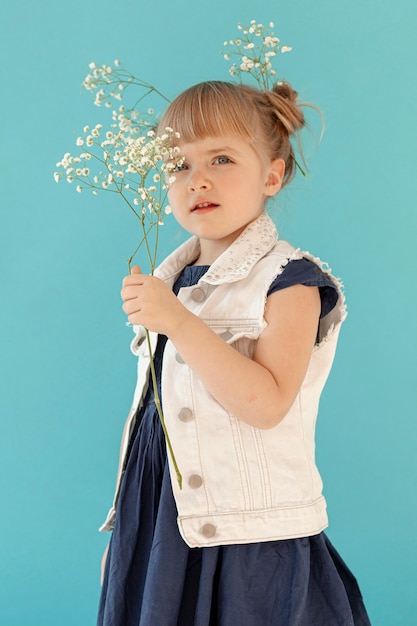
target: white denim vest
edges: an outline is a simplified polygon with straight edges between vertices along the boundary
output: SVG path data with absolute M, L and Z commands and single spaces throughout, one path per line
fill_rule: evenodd
M 330 276 L 339 293 L 337 306 L 319 322 L 318 341 L 314 348 L 307 372 L 293 405 L 282 421 L 272 429 L 262 430 L 248 425 L 227 412 L 210 394 L 177 352 L 172 342 L 168 341 L 165 348 L 162 373 L 162 401 L 165 420 L 184 485 L 180 491 L 169 455 L 172 485 L 178 512 L 178 528 L 185 542 L 191 547 L 246 543 L 310 536 L 321 532 L 327 525 L 326 503 L 322 493 L 322 482 L 315 463 L 314 431 L 320 396 L 333 362 L 340 326 L 346 315 L 341 284 L 319 260 L 295 249 L 287 242 L 278 240 L 274 223 L 264 211 L 214 263 L 196 285 L 181 289 L 177 297 L 191 311 L 207 323 L 214 331 L 241 353 L 252 359 L 257 339 L 265 327 L 264 311 L 268 288 L 290 260 L 308 257 Z M 123 435 L 115 499 L 101 531 L 113 528 L 126 453 L 136 411 L 146 393 L 149 375 L 149 354 L 144 328 L 135 327 L 136 336 L 132 344 L 132 351 L 139 356 L 137 386 Z M 155 274 L 172 286 L 183 268 L 198 258 L 199 246 L 197 238 L 191 238 L 170 255 L 159 267 Z M 156 346 L 157 336 L 151 332 L 152 351 Z

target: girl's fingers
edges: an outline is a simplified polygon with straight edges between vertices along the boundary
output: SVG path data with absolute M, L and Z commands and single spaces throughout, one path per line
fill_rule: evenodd
M 134 299 L 138 297 L 138 292 L 137 285 L 133 285 L 129 286 L 130 285 L 125 285 L 122 289 L 120 293 L 121 297 L 123 301 L 126 301 Z
M 142 274 L 140 271 L 134 272 L 133 271 L 134 268 L 132 268 L 132 274 L 129 275 L 124 278 L 122 282 L 123 287 L 125 287 L 131 285 L 139 285 L 143 284 L 146 279 L 146 275 Z

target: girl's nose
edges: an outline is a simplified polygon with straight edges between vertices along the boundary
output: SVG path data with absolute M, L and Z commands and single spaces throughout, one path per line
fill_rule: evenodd
M 188 190 L 191 192 L 195 192 L 201 190 L 207 190 L 211 188 L 211 184 L 209 179 L 205 172 L 201 170 L 196 170 L 190 173 L 188 184 Z

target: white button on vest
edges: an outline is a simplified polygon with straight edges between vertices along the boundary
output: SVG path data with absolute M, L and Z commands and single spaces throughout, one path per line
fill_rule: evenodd
M 188 484 L 190 488 L 195 489 L 200 488 L 203 483 L 202 477 L 199 475 L 195 474 L 190 476 L 188 480 Z
M 206 299 L 206 295 L 203 289 L 202 289 L 198 287 L 191 292 L 191 297 L 194 301 L 198 302 L 202 302 Z
M 183 422 L 189 422 L 193 420 L 194 419 L 194 415 L 191 409 L 187 408 L 188 407 L 183 407 L 180 411 L 178 415 L 179 419 Z
M 200 532 L 204 537 L 209 538 L 213 538 L 216 533 L 216 527 L 213 525 L 208 523 L 204 525 L 203 525 Z

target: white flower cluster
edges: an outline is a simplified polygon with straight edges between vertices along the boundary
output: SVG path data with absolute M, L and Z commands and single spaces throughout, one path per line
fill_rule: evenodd
M 162 93 L 122 68 L 119 61 L 115 61 L 114 66 L 90 64 L 90 71 L 83 83 L 86 90 L 95 95 L 95 105 L 111 108 L 115 101 L 119 103 L 118 109 L 113 109 L 111 123 L 107 129 L 101 124 L 97 124 L 93 127 L 85 126 L 83 132 L 76 140 L 76 146 L 80 149 L 78 154 L 66 153 L 56 165 L 58 169 L 54 173 L 55 182 L 65 180 L 69 183 L 75 183 L 78 193 L 89 188 L 96 196 L 99 191 L 109 191 L 118 194 L 141 222 L 143 237 L 142 242 L 147 243 L 147 236 L 153 227 L 162 225 L 164 216 L 172 211 L 166 206 L 167 192 L 174 179 L 173 171 L 181 162 L 178 145 L 179 135 L 170 128 L 166 129 L 162 136 L 157 136 L 153 129 L 156 125 L 153 109 L 148 108 L 146 112 L 141 113 L 136 106 L 152 93 L 168 101 Z M 139 87 L 142 91 L 135 105 L 130 109 L 121 104 L 125 91 L 130 86 Z M 150 255 L 151 266 L 155 254 Z
M 169 100 L 159 90 L 129 72 L 122 67 L 119 60 L 115 60 L 113 66 L 104 64 L 100 66 L 92 61 L 89 66 L 90 71 L 85 78 L 82 84 L 84 88 L 94 96 L 94 102 L 96 106 L 110 108 L 117 106 L 117 110 L 112 110 L 113 121 L 117 122 L 122 130 L 135 134 L 145 132 L 157 124 L 153 109 L 149 108 L 145 111 L 138 111 L 137 105 L 151 95 L 155 94 L 169 104 Z M 122 102 L 128 90 L 134 88 L 140 88 L 142 93 L 132 108 L 127 108 Z
M 100 107 L 103 103 L 109 108 L 113 105 L 111 99 L 122 100 L 122 92 L 125 87 L 125 81 L 120 79 L 112 66 L 105 65 L 97 66 L 95 62 L 88 64 L 91 71 L 86 77 L 83 84 L 86 90 L 95 93 L 95 104 Z M 119 68 L 120 62 L 115 59 L 114 64 L 115 68 Z M 127 80 L 129 83 L 129 76 Z
M 118 109 L 112 111 L 112 122 L 107 130 L 99 123 L 92 128 L 85 126 L 83 132 L 75 141 L 80 152 L 74 156 L 67 152 L 56 165 L 58 169 L 54 174 L 55 182 L 65 180 L 70 183 L 75 182 L 78 193 L 89 187 L 95 195 L 101 190 L 109 191 L 121 197 L 140 222 L 142 238 L 135 250 L 128 260 L 129 271 L 133 258 L 144 244 L 152 275 L 156 266 L 159 228 L 163 223 L 164 216 L 172 212 L 166 203 L 168 189 L 175 179 L 174 172 L 182 163 L 179 146 L 179 134 L 171 128 L 166 128 L 160 136 L 152 128 L 155 124 L 152 109 L 148 109 L 146 114 L 141 114 L 137 107 L 149 94 L 156 94 L 168 102 L 161 92 L 122 69 L 116 60 L 113 67 L 105 65 L 98 67 L 94 62 L 89 65 L 91 71 L 85 79 L 83 85 L 90 93 L 95 94 L 95 105 L 111 108 L 115 101 L 119 104 Z M 166 428 L 158 393 L 154 366 L 151 360 L 151 372 L 155 395 L 155 401 L 177 476 L 178 483 L 181 489 L 182 480 Z M 128 109 L 121 103 L 126 88 L 134 85 L 144 91 L 132 108 Z M 153 230 L 154 246 L 149 238 Z M 150 349 L 149 333 L 146 329 L 148 344 Z
M 272 66 L 272 59 L 279 53 L 285 53 L 291 51 L 291 47 L 285 45 L 281 45 L 279 38 L 275 36 L 273 31 L 274 23 L 270 22 L 268 26 L 255 22 L 257 21 L 252 19 L 249 26 L 244 26 L 239 23 L 238 28 L 241 32 L 241 36 L 237 39 L 224 42 L 226 50 L 221 52 L 225 60 L 229 60 L 233 57 L 238 57 L 238 61 L 233 63 L 228 72 L 235 78 L 237 78 L 242 82 L 243 75 L 246 79 L 248 74 L 252 76 L 261 89 L 271 89 L 276 79 L 276 71 Z
M 140 101 L 152 92 L 156 93 L 167 102 L 170 102 L 165 96 L 154 87 L 148 83 L 142 80 L 123 68 L 119 60 L 115 60 L 113 66 L 104 64 L 100 66 L 93 62 L 89 64 L 90 73 L 87 74 L 82 84 L 85 89 L 96 96 L 94 102 L 96 106 L 103 106 L 110 108 L 114 105 L 114 101 L 118 102 L 122 101 L 126 90 L 133 86 L 138 87 L 146 91 L 140 98 Z
M 177 144 L 180 135 L 168 127 L 160 137 L 153 130 L 149 130 L 146 135 L 133 136 L 129 129 L 125 130 L 113 123 L 111 130 L 105 131 L 100 123 L 93 128 L 85 127 L 83 135 L 77 138 L 76 145 L 82 149 L 77 155 L 66 153 L 56 165 L 58 169 L 54 174 L 55 182 L 65 180 L 69 183 L 77 183 L 76 188 L 79 193 L 88 187 L 96 196 L 101 190 L 113 192 L 120 195 L 140 221 L 145 238 L 153 227 L 162 225 L 164 216 L 172 212 L 166 202 L 168 189 L 175 179 L 174 171 L 182 162 Z M 129 260 L 133 259 L 136 250 Z
M 104 131 L 101 124 L 97 124 L 94 128 L 84 127 L 84 133 L 76 139 L 76 145 L 82 149 L 78 155 L 65 154 L 61 161 L 56 164 L 58 169 L 54 174 L 55 182 L 65 180 L 70 183 L 77 182 L 77 191 L 81 192 L 84 188 L 90 188 L 95 195 L 101 190 L 108 190 L 120 194 L 136 212 L 133 206 L 140 206 L 140 214 L 151 213 L 161 221 L 163 215 L 170 212 L 169 206 L 164 208 L 167 190 L 174 180 L 173 171 L 181 162 L 178 145 L 179 134 L 168 127 L 162 136 L 157 136 L 154 130 L 149 130 L 145 136 L 132 136 L 129 128 L 125 130 L 112 123 L 112 130 Z M 92 171 L 93 164 L 99 168 Z

